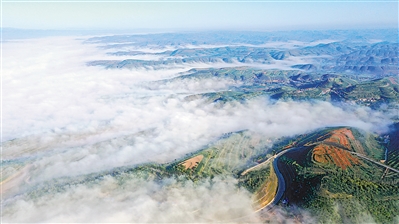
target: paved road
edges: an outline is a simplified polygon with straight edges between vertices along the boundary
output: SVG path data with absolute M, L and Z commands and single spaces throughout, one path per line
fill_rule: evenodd
M 303 149 L 307 147 L 293 147 L 295 148 L 290 148 L 283 151 L 270 158 L 266 161 L 253 167 L 246 170 L 245 174 L 251 170 L 261 165 L 270 162 L 273 158 L 273 167 L 275 172 L 278 179 L 278 187 L 275 196 L 272 201 L 263 207 L 257 210 L 256 212 L 259 212 L 263 210 L 269 210 L 270 208 L 278 203 L 284 194 L 286 187 L 284 178 L 280 171 L 278 167 L 278 161 L 279 157 L 290 151 Z M 395 172 L 399 173 L 399 170 L 398 170 L 386 165 L 371 159 L 364 155 L 359 153 L 349 151 L 350 153 L 367 160 L 376 164 L 382 166 Z M 316 143 L 312 144 L 310 145 L 315 145 Z
M 245 175 L 250 171 L 259 167 L 263 165 L 265 165 L 271 161 L 276 157 L 274 156 L 272 157 L 271 157 L 265 161 L 254 166 L 249 168 L 241 173 L 241 176 Z
M 359 153 L 354 152 L 350 152 L 350 153 L 362 158 L 374 163 L 378 165 L 382 166 L 395 172 L 399 173 L 399 170 L 398 170 L 386 165 L 371 159 L 364 155 Z
M 286 187 L 284 178 L 280 171 L 278 167 L 278 156 L 273 162 L 273 167 L 275 171 L 276 175 L 278 179 L 278 186 L 276 194 L 274 198 L 270 204 L 271 205 L 276 205 L 283 195 L 285 191 Z M 287 151 L 283 151 L 285 152 L 280 155 L 280 156 L 284 154 Z
M 285 190 L 286 190 L 286 186 L 284 178 L 280 171 L 278 167 L 278 161 L 279 157 L 286 153 L 290 151 L 301 149 L 303 147 L 299 148 L 295 148 L 297 147 L 293 148 L 290 148 L 283 151 L 277 154 L 273 157 L 271 158 L 274 158 L 273 163 L 273 167 L 277 177 L 278 181 L 278 185 L 277 190 L 275 196 L 272 201 L 263 207 L 257 210 L 256 212 L 258 212 L 266 209 L 267 210 L 278 203 L 284 194 Z
M 323 144 L 329 145 L 340 148 L 341 149 L 345 150 L 352 154 L 367 160 L 373 163 L 391 170 L 392 171 L 399 173 L 399 170 L 396 169 L 384 164 L 374 160 L 370 158 L 363 154 L 358 153 L 351 151 L 348 150 L 348 149 L 337 143 L 331 142 L 317 142 L 307 145 L 310 146 L 320 144 L 322 143 Z M 385 150 L 385 154 L 387 151 L 388 150 Z M 386 154 L 385 157 L 386 159 Z

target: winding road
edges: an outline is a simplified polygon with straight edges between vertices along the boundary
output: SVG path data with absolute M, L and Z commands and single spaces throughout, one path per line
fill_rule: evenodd
M 293 147 L 295 148 L 290 148 L 283 151 L 270 158 L 264 162 L 248 169 L 241 174 L 244 175 L 255 168 L 270 162 L 271 161 L 273 161 L 273 167 L 276 174 L 278 180 L 278 184 L 277 189 L 275 196 L 271 202 L 254 212 L 259 212 L 264 210 L 268 210 L 270 209 L 280 201 L 286 189 L 286 184 L 283 176 L 278 167 L 278 161 L 279 157 L 290 151 L 299 150 L 303 149 L 305 147 Z M 391 167 L 376 161 L 362 154 L 354 152 L 348 151 L 352 154 L 381 166 L 386 168 L 392 171 L 399 173 L 399 170 L 395 169 Z
M 286 186 L 284 178 L 278 167 L 278 161 L 279 157 L 283 155 L 288 152 L 296 150 L 300 150 L 302 147 L 301 148 L 297 147 L 293 147 L 295 148 L 290 148 L 283 151 L 275 155 L 275 159 L 273 161 L 273 167 L 275 172 L 278 179 L 278 185 L 275 197 L 274 198 L 271 202 L 259 210 L 266 209 L 264 208 L 269 209 L 269 207 L 276 205 L 280 200 L 284 194 L 285 190 L 286 190 Z
M 277 189 L 273 200 L 266 205 L 258 209 L 253 213 L 260 213 L 264 211 L 268 211 L 280 201 L 284 194 L 286 189 L 286 185 L 285 180 L 281 172 L 278 167 L 278 159 L 283 155 L 288 152 L 305 149 L 310 146 L 322 143 L 320 142 L 316 142 L 311 144 L 304 146 L 295 147 L 286 149 L 271 157 L 265 161 L 261 163 L 249 168 L 241 173 L 241 176 L 245 175 L 249 172 L 257 168 L 260 168 L 268 163 L 272 162 L 273 168 L 275 173 L 277 177 Z M 323 142 L 325 144 L 328 144 L 348 151 L 352 154 L 369 161 L 373 163 L 386 168 L 392 171 L 399 173 L 399 170 L 396 169 L 381 163 L 370 158 L 363 154 L 358 153 L 350 151 L 340 145 L 333 143 L 329 143 Z M 248 216 L 241 217 L 234 219 L 228 221 L 233 221 L 242 220 L 245 218 L 251 217 L 249 214 Z
M 255 168 L 265 164 L 271 161 L 273 161 L 272 165 L 278 180 L 277 189 L 276 193 L 272 201 L 270 202 L 266 205 L 260 208 L 256 211 L 254 212 L 259 212 L 264 210 L 268 210 L 272 208 L 272 206 L 276 205 L 280 200 L 284 194 L 286 187 L 285 181 L 283 176 L 278 167 L 278 161 L 279 157 L 290 151 L 297 150 L 301 149 L 296 147 L 295 148 L 291 148 L 284 150 L 270 158 L 264 162 L 255 166 L 244 171 L 242 175 L 244 175 L 250 171 L 251 170 Z

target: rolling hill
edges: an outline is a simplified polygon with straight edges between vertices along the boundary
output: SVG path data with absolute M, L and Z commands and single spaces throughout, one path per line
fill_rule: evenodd
M 394 223 L 399 206 L 398 202 L 399 198 L 399 171 L 391 168 L 398 164 L 398 157 L 392 156 L 397 150 L 391 151 L 388 163 L 384 161 L 385 144 L 380 141 L 380 137 L 348 127 L 336 127 L 324 129 L 294 137 L 275 140 L 272 147 L 270 139 L 263 139 L 261 135 L 255 135 L 245 131 L 226 134 L 217 141 L 198 151 L 165 164 L 144 164 L 132 167 L 121 167 L 108 171 L 79 176 L 74 178 L 61 178 L 44 183 L 27 193 L 32 198 L 39 197 L 50 192 L 62 192 L 73 186 L 99 184 L 110 176 L 116 179 L 118 184 L 122 184 L 127 181 L 137 179 L 160 182 L 172 178 L 177 180 L 176 184 L 183 181 L 190 181 L 195 183 L 208 178 L 234 178 L 238 180 L 238 186 L 245 188 L 253 195 L 252 211 L 261 213 L 277 207 L 289 211 L 298 207 L 308 210 L 320 222 L 345 222 L 358 223 L 363 221 L 358 214 L 366 214 L 374 221 L 378 223 Z M 397 129 L 389 135 L 397 135 Z M 167 186 L 174 187 L 173 182 Z M 396 144 L 394 140 L 391 144 Z

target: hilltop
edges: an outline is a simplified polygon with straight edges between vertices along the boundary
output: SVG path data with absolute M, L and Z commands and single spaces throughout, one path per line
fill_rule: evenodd
M 395 202 L 399 199 L 398 170 L 383 167 L 387 164 L 399 164 L 397 157 L 391 157 L 389 161 L 383 161 L 385 143 L 379 141 L 380 137 L 348 127 L 336 127 L 324 129 L 290 138 L 278 139 L 272 146 L 270 139 L 263 139 L 261 135 L 255 135 L 245 131 L 224 135 L 217 141 L 198 151 L 166 164 L 144 164 L 132 167 L 120 167 L 109 171 L 82 176 L 72 179 L 61 178 L 44 184 L 27 194 L 35 197 L 53 190 L 62 191 L 73 185 L 78 185 L 84 183 L 99 183 L 109 176 L 117 179 L 121 184 L 129 180 L 138 178 L 148 181 L 161 181 L 171 178 L 176 178 L 178 182 L 191 181 L 195 183 L 204 179 L 223 178 L 232 177 L 238 180 L 238 186 L 244 187 L 253 194 L 253 203 L 252 208 L 254 212 L 263 212 L 278 206 L 288 211 L 295 206 L 307 209 L 321 222 L 360 222 L 358 214 L 364 212 L 368 214 L 378 223 L 393 223 L 399 205 Z

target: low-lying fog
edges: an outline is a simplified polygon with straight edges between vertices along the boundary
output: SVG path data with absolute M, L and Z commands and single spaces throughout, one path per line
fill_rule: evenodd
M 235 217 L 248 216 L 247 221 L 257 221 L 259 217 L 251 215 L 250 194 L 244 189 L 237 189 L 235 180 L 230 178 L 209 180 L 196 184 L 190 182 L 178 183 L 173 179 L 164 180 L 160 183 L 147 182 L 133 178 L 122 185 L 110 177 L 94 185 L 84 183 L 67 188 L 64 192 L 53 192 L 35 197 L 29 194 L 30 190 L 53 178 L 68 177 L 99 172 L 117 167 L 152 162 L 165 163 L 197 150 L 218 139 L 225 133 L 246 130 L 260 134 L 271 140 L 281 137 L 304 133 L 321 127 L 347 125 L 370 131 L 381 131 L 391 122 L 384 114 L 365 107 L 333 105 L 327 102 L 275 102 L 265 97 L 254 99 L 244 103 L 234 102 L 223 104 L 209 103 L 202 99 L 187 101 L 184 97 L 191 94 L 225 90 L 238 83 L 222 79 L 186 80 L 148 89 L 148 82 L 175 77 L 193 68 L 204 67 L 230 67 L 236 64 L 191 64 L 166 67 L 162 69 L 141 68 L 132 70 L 124 69 L 108 69 L 86 66 L 87 62 L 92 60 L 115 59 L 115 56 L 106 55 L 108 51 L 93 44 L 83 44 L 81 39 L 57 37 L 3 43 L 3 98 L 2 158 L 4 162 L 2 167 L 3 221 L 8 222 L 211 222 L 227 220 Z M 276 212 L 276 217 L 284 214 Z

